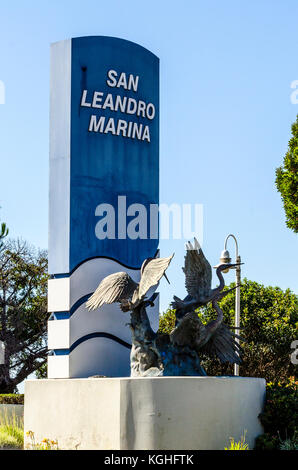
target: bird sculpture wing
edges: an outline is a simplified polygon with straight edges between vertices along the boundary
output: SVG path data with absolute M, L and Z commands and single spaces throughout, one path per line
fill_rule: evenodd
M 212 274 L 211 267 L 208 261 L 205 257 L 201 248 L 197 240 L 195 238 L 193 246 L 189 241 L 186 246 L 187 250 L 185 257 L 185 264 L 183 270 L 185 274 L 185 285 L 188 293 L 191 297 L 196 298 L 200 297 L 203 298 L 207 297 L 210 293 L 211 287 Z
M 211 337 L 207 343 L 200 347 L 200 352 L 207 355 L 211 358 L 218 357 L 221 362 L 226 362 L 240 364 L 241 362 L 241 357 L 243 350 L 236 341 L 236 337 L 244 342 L 244 339 L 231 331 L 229 327 L 222 323 L 217 329 Z
M 123 300 L 130 300 L 138 286 L 127 273 L 123 272 L 118 272 L 108 276 L 103 279 L 97 288 L 95 292 L 91 296 L 86 303 L 86 307 L 90 310 L 94 310 L 100 307 L 104 304 L 111 304 L 115 302 L 119 302 L 119 303 Z
M 178 323 L 175 327 L 170 334 L 171 343 L 175 346 L 182 347 L 187 346 L 195 349 L 199 339 L 203 336 L 205 331 L 205 327 L 199 318 L 196 312 L 192 311 L 187 313 L 184 317 L 180 319 Z
M 150 288 L 157 285 L 167 269 L 174 255 L 166 258 L 157 258 L 151 259 L 145 267 L 143 272 L 141 278 L 138 291 L 138 300 L 143 300 L 143 299 Z

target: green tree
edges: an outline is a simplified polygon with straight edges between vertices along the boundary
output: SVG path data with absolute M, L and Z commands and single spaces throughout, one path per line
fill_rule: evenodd
M 0 226 L 0 249 L 3 243 L 2 241 L 8 234 L 8 228 L 7 228 L 5 223 L 3 221 Z
M 240 376 L 246 376 L 263 377 L 268 381 L 282 380 L 295 375 L 295 365 L 291 363 L 290 357 L 292 352 L 291 343 L 297 339 L 298 313 L 298 297 L 288 289 L 284 291 L 278 287 L 264 286 L 258 283 L 244 279 L 241 288 L 241 336 L 247 341 L 241 343 L 243 350 L 243 363 L 240 367 Z M 209 375 L 233 375 L 233 366 L 228 364 L 222 364 L 216 359 L 208 359 L 203 357 L 202 363 Z M 235 316 L 235 291 L 231 291 L 219 304 L 224 314 L 224 322 L 233 328 Z M 160 319 L 160 331 L 169 332 L 174 328 L 175 320 L 174 310 L 168 310 Z M 210 304 L 208 306 L 197 311 L 204 324 L 216 316 Z M 235 287 L 233 283 L 224 289 Z
M 38 369 L 46 362 L 47 352 L 46 341 L 47 307 L 46 303 L 47 283 L 47 257 L 45 252 L 38 252 L 24 242 L 19 241 L 5 241 L 0 250 L 0 339 L 5 345 L 5 362 L 0 367 L 0 393 L 12 393 L 16 391 L 16 386 L 30 374 Z
M 292 124 L 292 137 L 289 142 L 288 150 L 284 158 L 284 161 L 282 166 L 276 169 L 276 186 L 281 195 L 283 202 L 286 218 L 286 225 L 296 233 L 298 232 L 298 115 L 295 123 Z

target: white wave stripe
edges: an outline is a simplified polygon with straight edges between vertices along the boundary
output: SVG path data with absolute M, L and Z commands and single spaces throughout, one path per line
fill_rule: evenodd
M 123 313 L 118 304 L 106 305 L 92 312 L 86 310 L 84 301 L 75 311 L 69 319 L 57 320 L 49 320 L 48 325 L 48 349 L 69 349 L 76 341 L 89 334 L 100 332 L 111 334 L 126 342 L 131 344 L 131 333 L 128 325 L 129 319 L 129 313 Z M 69 312 L 76 302 L 88 294 L 93 293 L 101 281 L 108 275 L 121 271 L 127 272 L 135 282 L 139 282 L 140 276 L 140 270 L 130 269 L 115 261 L 107 258 L 96 258 L 87 261 L 81 265 L 68 277 L 49 280 L 48 299 L 48 312 Z M 129 351 L 123 346 L 110 339 L 100 338 L 92 338 L 81 344 L 71 352 L 69 360 L 63 356 L 50 356 L 48 361 L 51 365 L 49 377 L 54 378 L 62 376 L 59 364 L 63 364 L 64 376 L 74 377 L 75 370 L 89 370 L 90 357 L 94 354 L 96 359 L 92 359 L 92 363 L 97 363 L 99 368 L 103 358 L 99 356 L 99 350 L 106 362 L 105 370 L 118 370 L 118 376 L 127 375 L 127 363 L 123 366 L 122 353 L 126 357 Z M 147 309 L 149 319 L 154 330 L 158 330 L 159 314 L 159 302 L 157 298 L 155 306 Z M 78 351 L 82 352 L 83 357 L 80 356 L 79 365 L 77 363 Z M 65 370 L 69 370 L 69 375 L 65 375 Z M 153 294 L 149 290 L 148 297 Z M 57 371 L 53 365 L 57 363 Z M 84 377 L 84 375 L 75 375 Z
M 48 378 L 86 378 L 95 375 L 103 375 L 109 377 L 124 377 L 130 375 L 130 369 L 129 360 L 130 350 L 126 348 L 122 345 L 116 342 L 106 338 L 94 338 L 80 344 L 74 349 L 70 355 L 57 356 L 53 355 L 48 357 Z

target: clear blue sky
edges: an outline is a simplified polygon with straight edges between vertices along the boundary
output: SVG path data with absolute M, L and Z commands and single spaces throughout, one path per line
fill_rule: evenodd
M 298 105 L 290 104 L 291 82 L 298 79 L 298 31 L 297 27 L 298 5 L 297 0 L 253 0 L 247 3 L 234 0 L 198 1 L 152 0 L 145 2 L 131 0 L 110 2 L 98 0 L 17 0 L 0 1 L 0 79 L 6 84 L 6 105 L 0 105 L 0 191 L 1 219 L 6 221 L 13 237 L 20 236 L 36 246 L 47 248 L 48 212 L 49 47 L 52 42 L 71 37 L 90 35 L 105 35 L 121 37 L 139 43 L 159 56 L 161 61 L 160 190 L 162 203 L 202 203 L 204 207 L 204 250 L 212 265 L 217 262 L 226 235 L 231 232 L 238 236 L 241 256 L 244 262 L 243 275 L 252 280 L 297 291 L 297 275 L 298 255 L 297 236 L 286 227 L 280 196 L 275 189 L 275 168 L 281 164 L 290 136 L 290 127 L 298 112 Z M 166 256 L 175 250 L 176 255 L 169 270 L 171 285 L 162 284 L 162 308 L 166 307 L 174 293 L 184 296 L 184 280 L 181 268 L 184 252 L 183 242 L 174 240 L 161 242 L 161 254 Z M 233 274 L 227 274 L 227 282 L 233 281 Z

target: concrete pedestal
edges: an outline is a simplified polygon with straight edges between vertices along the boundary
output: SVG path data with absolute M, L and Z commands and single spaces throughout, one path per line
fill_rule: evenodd
M 258 416 L 262 409 L 265 395 L 265 380 L 256 378 L 228 377 L 159 377 L 155 378 L 102 378 L 80 379 L 52 379 L 27 381 L 25 387 L 25 416 L 24 431 L 34 431 L 37 442 L 44 438 L 57 439 L 60 449 L 148 450 L 223 449 L 229 442 L 229 438 L 234 437 L 237 441 L 246 430 L 246 440 L 252 450 L 255 438 L 263 432 Z

